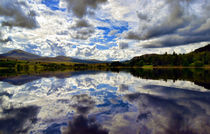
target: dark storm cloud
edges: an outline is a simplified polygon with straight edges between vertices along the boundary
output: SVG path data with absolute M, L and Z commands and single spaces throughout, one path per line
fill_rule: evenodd
M 94 27 L 90 24 L 89 24 L 87 20 L 81 19 L 79 20 L 77 20 L 75 24 L 70 28 L 75 31 L 73 32 L 75 33 L 70 34 L 72 38 L 77 39 L 85 40 L 92 36 L 92 35 L 95 31 Z
M 121 49 L 125 49 L 129 47 L 128 43 L 124 42 L 120 42 L 119 45 L 120 50 Z
M 27 132 L 31 127 L 32 124 L 36 122 L 37 118 L 37 115 L 39 111 L 39 107 L 35 106 L 30 106 L 26 107 L 18 108 L 5 109 L 3 110 L 0 120 L 0 133 L 7 134 L 14 134 L 27 133 Z
M 91 27 L 93 26 L 89 24 L 86 20 L 82 19 L 79 20 L 75 22 L 77 23 L 71 28 L 78 28 L 87 27 Z
M 9 0 L 11 1 L 5 0 L 1 0 L 0 3 L 0 16 L 3 16 L 5 19 L 2 23 L 1 25 L 4 26 L 14 27 L 12 26 L 19 27 L 28 28 L 30 29 L 35 28 L 39 25 L 38 24 L 35 18 L 36 14 L 34 11 L 28 11 L 28 13 L 25 12 L 25 8 L 28 8 L 27 4 L 24 2 L 19 2 L 15 0 Z
M 160 38 L 160 40 L 158 40 L 152 41 L 152 43 L 148 45 L 144 45 L 144 47 L 165 47 L 172 46 L 183 45 L 191 43 L 203 42 L 204 41 L 209 41 L 210 35 L 210 13 L 208 9 L 210 4 L 209 2 L 205 1 L 201 3 L 203 8 L 200 12 L 203 14 L 197 14 L 193 13 L 196 11 L 191 10 L 191 5 L 195 4 L 199 4 L 198 1 L 192 0 L 165 0 L 165 4 L 168 8 L 168 12 L 166 12 L 167 16 L 162 18 L 162 19 L 157 22 L 156 17 L 158 16 L 158 12 L 152 15 L 153 22 L 155 24 L 147 25 L 147 23 L 142 23 L 142 20 L 146 20 L 147 22 L 151 22 L 145 14 L 139 13 L 137 11 L 138 18 L 140 19 L 140 23 L 141 27 L 138 31 L 130 31 L 124 34 L 125 39 L 138 40 L 145 40 L 156 39 Z M 161 11 L 163 7 L 160 7 L 159 11 Z M 156 3 L 152 3 L 150 4 L 154 4 Z
M 208 35 L 201 35 L 197 36 L 168 36 L 162 37 L 164 38 L 157 41 L 152 42 L 154 43 L 143 45 L 145 48 L 155 48 L 166 47 L 177 46 L 185 44 L 197 43 L 205 41 L 210 41 L 210 36 Z
M 140 12 L 137 12 L 137 15 L 140 20 L 143 20 L 148 21 L 149 20 L 147 15 Z
M 139 35 L 135 33 L 131 32 L 130 31 L 126 37 L 126 38 L 130 39 L 143 40 L 149 39 L 154 37 L 158 37 L 160 36 L 174 33 L 178 28 L 182 28 L 183 27 L 189 23 L 187 17 L 184 16 L 184 8 L 182 8 L 179 1 L 168 1 L 169 7 L 169 12 L 170 12 L 168 16 L 163 22 L 159 24 L 155 24 L 155 25 L 148 28 L 146 33 L 142 35 Z M 146 16 L 142 14 L 138 13 L 138 17 L 145 20 L 146 18 Z
M 89 119 L 85 117 L 80 115 L 80 116 L 75 117 L 73 121 L 69 123 L 68 127 L 64 130 L 63 134 L 108 134 L 108 132 L 105 128 L 104 130 L 101 125 L 96 123 L 94 119 Z
M 81 18 L 87 14 L 89 13 L 88 9 L 96 9 L 100 3 L 101 4 L 107 2 L 107 0 L 64 0 L 66 1 L 68 5 L 68 9 L 72 11 L 73 11 L 74 15 L 75 15 L 80 18 Z M 91 13 L 92 15 L 92 12 Z
M 87 28 L 85 29 L 80 29 L 76 31 L 75 32 L 74 34 L 70 34 L 72 38 L 77 39 L 83 40 L 87 40 L 88 38 L 92 36 L 92 34 L 96 31 L 92 28 Z
M 141 35 L 138 35 L 138 33 L 131 31 L 130 31 L 126 33 L 125 32 L 124 37 L 126 39 L 137 40 L 141 40 L 143 39 L 139 36 Z

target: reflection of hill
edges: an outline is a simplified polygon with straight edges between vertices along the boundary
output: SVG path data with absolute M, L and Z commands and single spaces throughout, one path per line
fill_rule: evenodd
M 54 77 L 62 79 L 74 76 L 89 74 L 93 74 L 101 72 L 102 71 L 85 70 L 87 71 L 56 71 L 42 72 L 32 73 L 26 72 L 28 73 L 21 72 L 23 73 L 13 71 L 9 70 L 10 74 L 9 72 L 8 75 L 1 75 L 0 77 L 0 81 L 8 82 L 9 83 L 15 85 L 22 85 L 29 82 L 43 78 L 47 78 Z M 8 70 L 3 70 L 6 71 Z

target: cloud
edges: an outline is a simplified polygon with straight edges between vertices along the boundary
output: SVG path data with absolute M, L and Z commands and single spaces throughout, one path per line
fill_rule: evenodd
M 5 38 L 5 34 L 1 32 L 4 30 L 0 31 L 0 43 L 6 43 L 12 41 L 12 38 L 7 36 Z
M 129 47 L 128 43 L 124 42 L 121 42 L 117 45 L 119 45 L 119 49 L 125 49 Z
M 40 0 L 36 1 L 26 0 L 9 0 L 11 1 L 1 0 L 0 3 L 0 21 L 2 36 L 0 39 L 0 43 L 5 45 L 0 45 L 0 52 L 4 53 L 9 50 L 14 49 L 20 49 L 44 56 L 52 56 L 63 55 L 78 58 L 85 58 L 105 60 L 126 60 L 136 56 L 148 53 L 161 53 L 169 50 L 179 52 L 188 52 L 200 46 L 201 42 L 207 44 L 209 41 L 210 22 L 209 7 L 210 7 L 208 1 L 182 0 L 173 1 L 171 0 L 164 0 L 160 1 L 154 0 L 84 0 L 75 0 L 45 1 L 44 3 Z M 71 13 L 66 11 L 67 6 Z M 6 11 L 7 7 L 12 10 Z M 94 12 L 94 16 L 89 15 Z M 121 44 L 118 42 L 127 42 Z M 188 43 L 193 45 L 184 45 Z M 165 49 L 157 49 L 163 47 Z M 14 28 L 11 29 L 9 25 Z
M 210 34 L 210 26 L 209 20 L 210 14 L 208 10 L 210 4 L 206 1 L 200 2 L 192 0 L 175 0 L 177 1 L 169 0 L 165 0 L 157 4 L 158 2 L 151 0 L 148 2 L 143 1 L 141 3 L 144 7 L 145 11 L 142 10 L 136 13 L 139 19 L 139 26 L 137 30 L 131 30 L 123 34 L 124 38 L 132 40 L 149 41 L 157 39 L 157 40 L 148 45 L 144 45 L 144 47 L 163 47 L 183 45 L 193 43 L 200 42 L 209 41 Z M 153 12 L 146 9 L 151 8 L 155 5 Z
M 0 39 L 0 43 L 5 43 L 11 41 L 12 41 L 12 39 L 8 37 L 7 39 Z
M 126 39 L 135 40 L 141 40 L 140 34 L 139 36 L 138 33 L 132 32 L 134 31 L 130 31 L 128 32 L 123 33 L 123 37 Z
M 79 20 L 75 22 L 77 23 L 71 27 L 74 28 L 78 28 L 87 27 L 91 27 L 91 26 L 86 20 L 82 19 Z
M 13 40 L 9 37 L 6 38 L 2 37 L 2 32 L 0 30 L 0 43 L 5 43 L 11 41 Z
M 67 2 L 68 6 L 67 6 L 69 11 L 70 10 L 71 10 L 75 16 L 79 17 L 80 18 L 81 18 L 87 14 L 89 13 L 93 14 L 92 13 L 90 9 L 94 9 L 93 10 L 97 8 L 99 4 L 101 4 L 107 2 L 107 0 L 84 0 L 86 1 L 82 0 L 64 0 Z
M 140 12 L 137 12 L 137 15 L 140 20 L 150 21 L 149 20 L 147 15 Z
M 87 20 L 81 19 L 79 20 L 77 20 L 70 29 L 73 31 L 70 33 L 71 37 L 75 39 L 86 40 L 92 36 L 93 33 L 94 35 L 95 29 L 91 24 L 89 24 Z
M 155 40 L 148 41 L 148 42 L 142 45 L 143 46 L 146 48 L 155 48 L 166 47 L 177 46 L 187 44 L 198 43 L 206 41 L 210 41 L 210 36 L 208 35 L 194 35 L 196 36 L 190 35 L 186 36 L 176 35 L 169 35 L 162 37 Z
M 36 14 L 33 10 L 28 10 L 28 8 L 27 4 L 23 1 L 20 2 L 15 0 L 9 0 L 11 1 L 5 0 L 1 0 L 0 3 L 0 16 L 6 17 L 4 21 L 2 21 L 2 26 L 17 27 L 29 28 L 30 29 L 38 27 L 38 24 L 35 18 Z
M 118 33 L 118 30 L 114 29 L 115 30 L 110 31 L 108 35 L 111 36 L 112 36 Z

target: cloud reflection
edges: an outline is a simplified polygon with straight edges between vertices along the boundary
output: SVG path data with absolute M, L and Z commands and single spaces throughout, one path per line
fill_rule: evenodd
M 82 95 L 76 95 L 72 97 L 72 100 L 76 103 L 71 106 L 74 108 L 75 108 L 78 114 L 85 115 L 89 113 L 94 107 L 95 105 L 95 101 L 89 96 L 85 94 L 80 94 Z
M 208 134 L 210 130 L 209 126 L 210 122 L 210 93 L 207 89 L 197 86 L 190 82 L 182 81 L 178 81 L 148 80 L 135 77 L 128 73 L 122 72 L 118 73 L 104 72 L 103 73 L 79 75 L 63 75 L 59 75 L 59 77 L 46 77 L 23 85 L 15 86 L 4 82 L 0 82 L 0 87 L 2 90 L 0 93 L 0 103 L 3 102 L 0 111 L 0 130 L 4 133 L 14 134 L 19 133 L 40 133 L 40 132 L 53 134 L 54 133 L 61 133 L 62 129 L 64 134 L 88 133 L 131 134 L 192 134 L 196 133 L 203 134 Z M 38 116 L 39 120 L 34 124 L 37 118 L 37 113 L 36 108 L 31 107 L 31 105 L 36 105 L 39 112 Z M 11 124 L 11 120 L 15 120 L 12 125 L 14 125 L 11 130 L 7 123 Z M 16 107 L 11 109 L 11 105 Z M 65 126 L 67 128 L 61 129 Z M 22 105 L 26 106 L 21 108 Z
M 141 128 L 140 133 L 145 134 L 149 133 L 151 134 L 155 134 L 159 133 L 164 134 L 206 134 L 210 132 L 210 107 L 208 102 L 210 102 L 209 93 L 202 93 L 194 91 L 188 91 L 181 89 L 174 89 L 169 87 L 159 86 L 150 86 L 152 91 L 158 89 L 159 94 L 165 93 L 165 96 L 159 96 L 146 94 L 136 93 L 125 95 L 126 100 L 127 100 L 138 107 L 138 111 L 139 113 L 136 120 L 140 123 L 139 126 Z M 173 93 L 174 97 L 171 96 L 173 95 L 169 93 Z M 167 97 L 167 93 L 170 95 Z
M 108 134 L 108 130 L 102 128 L 101 125 L 96 123 L 94 119 L 90 119 L 83 117 L 85 116 L 80 115 L 80 116 L 75 117 L 73 121 L 71 122 L 69 122 L 69 126 L 66 128 L 64 130 L 63 134 Z
M 36 123 L 37 119 L 37 115 L 39 111 L 39 107 L 35 106 L 26 106 L 28 107 L 14 108 L 8 109 L 4 109 L 2 113 L 1 112 L 0 125 L 0 133 L 7 134 L 14 134 L 27 133 L 28 131 L 32 126 L 32 124 Z

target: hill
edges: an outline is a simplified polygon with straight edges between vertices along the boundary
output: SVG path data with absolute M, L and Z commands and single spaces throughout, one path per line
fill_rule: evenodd
M 83 63 L 102 63 L 102 61 L 94 60 L 85 60 L 74 58 L 69 57 L 65 56 L 49 57 L 44 57 L 37 55 L 26 52 L 22 50 L 15 49 L 15 50 L 10 51 L 4 54 L 0 54 L 0 59 L 4 59 L 19 60 L 33 61 L 48 62 L 66 62 Z
M 185 54 L 176 54 L 175 52 L 172 54 L 166 54 L 168 53 L 162 54 L 148 54 L 140 56 L 137 56 L 128 61 L 121 63 L 122 65 L 127 66 L 143 66 L 147 65 L 154 66 L 195 66 L 199 67 L 205 65 L 210 65 L 210 44 L 203 47 L 197 49 L 192 52 Z
M 18 49 L 17 49 L 10 51 L 4 54 L 0 54 L 0 58 L 7 58 L 12 59 L 25 60 L 29 60 L 41 58 L 41 56 L 40 56 L 26 52 Z
M 199 52 L 210 52 L 210 44 L 209 44 L 205 46 L 197 49 L 192 52 L 194 52 L 198 53 Z

